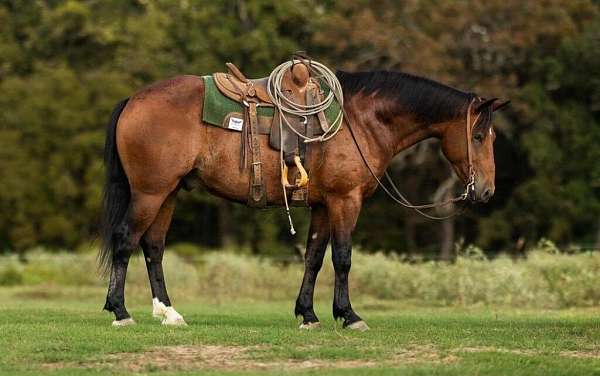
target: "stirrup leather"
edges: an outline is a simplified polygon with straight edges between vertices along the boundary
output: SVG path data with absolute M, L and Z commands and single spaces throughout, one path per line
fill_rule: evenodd
M 288 166 L 284 164 L 282 175 L 281 180 L 282 178 L 282 184 L 287 188 L 301 188 L 307 185 L 309 180 L 308 175 L 306 171 L 302 165 L 301 160 L 299 156 L 294 156 L 294 162 L 300 173 L 300 178 L 296 179 L 295 185 L 291 185 L 288 180 Z

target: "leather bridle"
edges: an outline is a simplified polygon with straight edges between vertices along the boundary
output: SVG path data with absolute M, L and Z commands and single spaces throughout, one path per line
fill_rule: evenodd
M 362 151 L 350 124 L 350 118 L 343 107 L 342 110 L 351 135 L 362 159 L 371 174 L 377 183 L 390 198 L 397 203 L 407 208 L 413 209 L 426 218 L 440 220 L 449 218 L 461 213 L 455 212 L 447 216 L 434 216 L 421 211 L 424 209 L 430 209 L 444 206 L 469 199 L 475 190 L 475 172 L 473 162 L 472 139 L 472 132 L 479 119 L 480 115 L 479 113 L 471 123 L 471 113 L 475 102 L 477 98 L 476 97 L 471 100 L 467 109 L 466 122 L 467 162 L 468 160 L 468 180 L 465 186 L 465 190 L 461 195 L 441 202 L 428 204 L 416 205 L 410 203 L 406 197 L 402 194 L 394 183 L 387 171 L 384 174 L 394 193 L 391 192 L 381 181 L 368 162 Z

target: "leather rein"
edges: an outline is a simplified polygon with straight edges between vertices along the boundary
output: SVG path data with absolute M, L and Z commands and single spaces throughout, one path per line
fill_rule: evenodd
M 422 211 L 424 209 L 430 209 L 445 206 L 454 203 L 467 200 L 475 188 L 475 173 L 473 163 L 472 141 L 471 141 L 473 128 L 479 119 L 480 115 L 479 113 L 473 122 L 471 122 L 471 114 L 476 98 L 472 98 L 467 109 L 466 123 L 467 158 L 468 162 L 468 180 L 465 186 L 465 190 L 461 195 L 441 202 L 418 205 L 411 204 L 407 198 L 402 194 L 394 183 L 387 171 L 384 174 L 393 191 L 392 193 L 384 184 L 374 171 L 364 155 L 350 124 L 349 117 L 342 106 L 342 110 L 351 135 L 362 159 L 371 174 L 377 183 L 390 198 L 397 203 L 407 208 L 412 209 L 428 219 L 441 220 L 450 218 L 463 212 L 465 210 L 458 211 L 446 216 L 436 216 L 428 214 Z

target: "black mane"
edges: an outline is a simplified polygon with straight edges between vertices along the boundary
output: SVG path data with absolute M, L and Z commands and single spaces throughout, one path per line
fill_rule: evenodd
M 356 94 L 374 95 L 392 99 L 399 105 L 395 108 L 390 110 L 406 113 L 413 113 L 418 120 L 428 123 L 442 122 L 452 120 L 464 115 L 469 102 L 476 95 L 450 87 L 429 79 L 399 72 L 383 71 L 357 72 L 350 73 L 341 71 L 337 71 L 336 75 L 343 89 L 344 97 L 350 97 Z

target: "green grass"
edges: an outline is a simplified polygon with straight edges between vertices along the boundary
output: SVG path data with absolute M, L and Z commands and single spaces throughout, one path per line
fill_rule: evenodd
M 225 252 L 186 255 L 166 252 L 165 273 L 173 302 L 190 325 L 185 328 L 165 328 L 151 317 L 150 293 L 143 259 L 134 258 L 129 268 L 126 291 L 127 305 L 138 325 L 133 327 L 111 328 L 112 315 L 102 311 L 107 283 L 96 275 L 94 254 L 53 254 L 42 250 L 29 253 L 27 263 L 12 257 L 0 258 L 0 374 L 30 375 L 47 374 L 66 375 L 95 374 L 221 374 L 452 375 L 600 375 L 600 252 L 559 253 L 553 246 L 543 245 L 524 259 L 516 262 L 504 256 L 490 261 L 471 247 L 453 263 L 426 262 L 406 263 L 401 258 L 355 252 L 350 284 L 354 307 L 373 329 L 363 334 L 344 330 L 331 317 L 333 271 L 330 262 L 325 263 L 315 292 L 317 313 L 324 327 L 314 332 L 300 331 L 292 312 L 303 270 L 301 262 L 283 263 Z
M 282 302 L 269 302 L 236 300 L 218 303 L 186 299 L 173 291 L 176 300 L 184 303 L 176 306 L 190 324 L 185 328 L 165 328 L 151 318 L 148 291 L 143 296 L 128 294 L 128 307 L 139 325 L 115 329 L 109 325 L 113 316 L 100 311 L 105 293 L 102 287 L 59 287 L 55 285 L 0 287 L 0 374 L 36 375 L 42 373 L 65 375 L 126 373 L 129 363 L 113 361 L 116 353 L 142 353 L 156 347 L 181 345 L 192 346 L 218 345 L 248 348 L 247 359 L 226 369 L 203 369 L 202 362 L 190 368 L 184 359 L 169 366 L 151 363 L 136 371 L 142 374 L 247 374 L 273 374 L 398 375 L 600 375 L 600 308 L 580 308 L 565 310 L 519 310 L 514 308 L 456 307 L 419 307 L 406 303 L 369 299 L 357 300 L 354 306 L 373 329 L 367 333 L 357 333 L 344 330 L 331 317 L 329 300 L 317 302 L 317 311 L 324 327 L 315 331 L 300 331 L 292 314 L 293 300 Z M 293 367 L 307 360 L 321 362 L 319 368 L 305 369 Z M 268 368 L 255 368 L 256 363 L 268 363 Z M 352 364 L 354 368 L 335 368 L 343 364 Z

